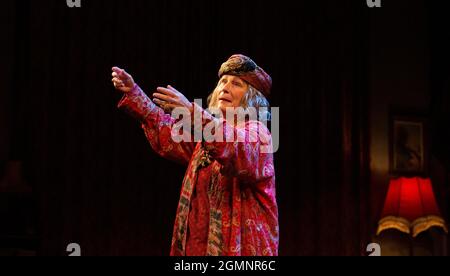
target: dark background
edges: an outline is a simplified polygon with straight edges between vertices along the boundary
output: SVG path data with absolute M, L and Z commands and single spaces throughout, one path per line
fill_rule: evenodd
M 6 182 L 11 171 L 18 171 L 19 181 L 32 187 L 32 193 L 3 193 L 2 213 L 6 218 L 0 238 L 1 246 L 25 248 L 39 255 L 66 255 L 66 246 L 73 241 L 81 245 L 83 255 L 168 255 L 172 230 L 184 168 L 163 159 L 152 152 L 137 122 L 115 108 L 120 97 L 111 84 L 111 66 L 124 67 L 149 95 L 158 86 L 171 84 L 190 98 L 206 98 L 215 86 L 219 66 L 232 54 L 242 53 L 251 57 L 272 76 L 274 83 L 270 103 L 280 109 L 280 149 L 275 155 L 280 223 L 280 255 L 366 255 L 366 246 L 373 238 L 387 185 L 376 169 L 376 144 L 385 142 L 377 134 L 388 135 L 377 124 L 387 125 L 387 107 L 393 104 L 423 109 L 428 115 L 432 126 L 433 159 L 431 173 L 435 179 L 438 202 L 447 221 L 449 182 L 449 60 L 445 11 L 441 3 L 426 4 L 422 1 L 384 1 L 381 9 L 369 9 L 364 1 L 209 1 L 82 1 L 82 8 L 69 9 L 64 0 L 38 1 L 4 1 L 1 11 L 2 34 L 0 108 L 0 175 Z

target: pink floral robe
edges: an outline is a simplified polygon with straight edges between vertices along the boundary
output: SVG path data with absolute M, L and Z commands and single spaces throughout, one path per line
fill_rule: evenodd
M 174 142 L 171 135 L 172 127 L 177 121 L 154 104 L 137 85 L 134 90 L 123 97 L 118 106 L 125 110 L 140 121 L 150 145 L 161 156 L 188 166 L 182 185 L 180 198 L 174 227 L 171 248 L 171 256 L 199 255 L 220 256 L 274 256 L 278 254 L 279 231 L 275 186 L 275 174 L 273 160 L 273 154 L 260 152 L 261 145 L 271 146 L 271 133 L 262 123 L 255 121 L 246 121 L 245 125 L 231 126 L 223 119 L 216 119 L 194 103 L 194 110 L 202 115 L 202 126 L 214 120 L 223 126 L 223 134 L 245 137 L 245 142 Z M 256 135 L 258 139 L 249 139 L 250 135 Z

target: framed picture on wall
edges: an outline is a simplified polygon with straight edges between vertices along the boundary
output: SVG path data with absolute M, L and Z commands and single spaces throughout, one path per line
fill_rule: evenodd
M 428 146 L 428 123 L 425 115 L 408 115 L 391 112 L 390 121 L 390 137 L 389 141 L 390 145 L 390 172 L 394 175 L 423 175 L 427 173 L 429 149 Z

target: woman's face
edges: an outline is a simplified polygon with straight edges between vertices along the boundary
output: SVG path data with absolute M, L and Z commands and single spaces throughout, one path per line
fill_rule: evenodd
M 217 88 L 218 92 L 218 106 L 224 113 L 227 107 L 238 107 L 241 105 L 241 101 L 248 89 L 248 85 L 245 81 L 240 78 L 236 76 L 228 75 L 224 75 L 219 81 Z

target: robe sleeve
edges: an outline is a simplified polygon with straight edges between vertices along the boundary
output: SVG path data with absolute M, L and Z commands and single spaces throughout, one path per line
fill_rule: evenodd
M 254 183 L 262 181 L 275 176 L 273 157 L 272 139 L 271 134 L 267 127 L 262 123 L 258 121 L 248 121 L 238 127 L 228 123 L 225 119 L 219 119 L 214 117 L 205 111 L 198 105 L 194 103 L 194 112 L 201 113 L 202 123 L 203 127 L 209 124 L 215 124 L 215 129 L 222 129 L 219 135 L 223 139 L 210 139 L 213 141 L 203 141 L 203 147 L 208 151 L 212 158 L 225 167 L 231 167 L 231 172 L 239 179 L 245 183 Z
M 124 95 L 118 104 L 118 108 L 124 110 L 140 122 L 146 136 L 153 150 L 163 157 L 177 162 L 184 165 L 188 164 L 191 158 L 195 146 L 193 142 L 175 142 L 172 138 L 171 134 L 173 126 L 177 121 L 169 115 L 164 113 L 162 109 L 154 104 L 146 94 L 142 91 L 140 87 L 136 85 L 132 91 Z

